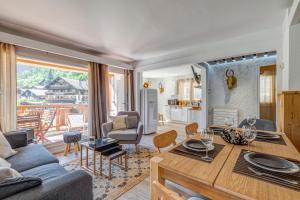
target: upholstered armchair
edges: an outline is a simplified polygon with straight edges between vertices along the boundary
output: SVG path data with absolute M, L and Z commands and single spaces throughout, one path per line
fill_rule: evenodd
M 132 128 L 116 130 L 113 130 L 113 122 L 110 122 L 102 124 L 102 130 L 103 136 L 113 138 L 119 140 L 119 143 L 122 144 L 134 144 L 137 151 L 137 145 L 139 144 L 142 137 L 143 131 L 143 125 L 141 121 L 139 113 L 134 111 L 127 111 L 129 112 L 122 111 L 117 114 L 118 116 L 123 115 L 127 115 L 128 117 L 132 116 L 136 116 L 137 118 L 137 123 L 135 124 L 131 124 Z

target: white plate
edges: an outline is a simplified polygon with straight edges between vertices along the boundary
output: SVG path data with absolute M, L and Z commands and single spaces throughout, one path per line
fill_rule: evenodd
M 254 153 L 256 152 L 249 152 L 244 155 L 244 159 L 249 163 L 253 165 L 262 169 L 264 169 L 270 171 L 276 172 L 285 173 L 289 174 L 299 172 L 299 166 L 292 162 L 290 162 L 292 166 L 291 168 L 285 169 L 279 169 L 271 168 L 264 166 L 261 165 L 253 161 L 249 158 L 249 154 L 250 155 Z

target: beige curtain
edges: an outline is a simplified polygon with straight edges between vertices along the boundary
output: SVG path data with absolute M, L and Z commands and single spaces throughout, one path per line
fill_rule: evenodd
M 194 99 L 194 88 L 193 90 L 194 80 L 192 79 L 189 78 L 185 79 L 181 79 L 177 80 L 177 94 L 181 100 L 186 100 L 190 101 Z
M 0 43 L 0 129 L 4 132 L 17 130 L 16 129 L 16 74 L 16 61 L 15 48 L 13 45 L 2 43 Z
M 135 100 L 134 87 L 134 83 L 133 70 L 125 70 L 124 78 L 125 84 L 125 109 L 128 111 L 135 111 Z
M 109 96 L 109 89 L 108 66 L 106 65 L 94 63 L 90 63 L 89 68 L 89 134 L 94 136 L 97 138 L 101 138 L 102 136 L 101 125 L 106 122 L 107 122 L 109 106 L 108 100 Z

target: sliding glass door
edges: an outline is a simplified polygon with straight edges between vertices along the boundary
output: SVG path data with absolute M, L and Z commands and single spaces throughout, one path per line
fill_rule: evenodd
M 17 124 L 18 128 L 30 128 L 34 129 L 36 139 L 41 143 L 50 143 L 62 141 L 62 133 L 66 131 L 79 131 L 83 134 L 87 134 L 88 122 L 88 77 L 87 68 L 72 66 L 68 66 L 28 59 L 18 58 L 17 61 Z

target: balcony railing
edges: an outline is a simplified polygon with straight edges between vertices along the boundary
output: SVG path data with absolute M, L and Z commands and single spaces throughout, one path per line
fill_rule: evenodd
M 17 122 L 19 128 L 34 128 L 36 138 L 41 142 L 54 142 L 62 140 L 62 133 L 66 131 L 78 130 L 83 133 L 87 133 L 88 111 L 88 106 L 85 104 L 51 104 L 47 105 L 23 105 L 17 106 Z M 73 119 L 76 122 L 72 122 Z

